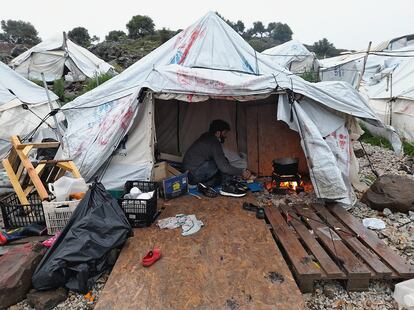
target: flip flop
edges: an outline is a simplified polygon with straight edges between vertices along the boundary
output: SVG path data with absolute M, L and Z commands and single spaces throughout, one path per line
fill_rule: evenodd
M 160 249 L 156 248 L 152 249 L 154 250 L 148 252 L 144 257 L 142 260 L 142 264 L 144 267 L 148 267 L 155 263 L 155 262 L 161 258 L 161 253 Z

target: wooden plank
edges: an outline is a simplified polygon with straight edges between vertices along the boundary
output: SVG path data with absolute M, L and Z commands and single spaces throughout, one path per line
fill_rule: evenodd
M 377 275 L 382 277 L 387 276 L 391 276 L 392 270 L 387 267 L 380 259 L 363 244 L 356 238 L 356 236 L 337 220 L 326 208 L 326 207 L 319 204 L 315 204 L 311 206 L 331 225 L 336 228 L 340 228 L 342 230 L 337 232 L 341 237 L 344 243 L 345 243 L 355 251 L 363 261 L 364 261 L 374 270 Z
M 330 257 L 316 239 L 314 235 L 310 233 L 306 226 L 302 222 L 295 212 L 285 205 L 280 207 L 284 214 L 289 214 L 293 219 L 290 223 L 295 229 L 298 234 L 320 264 L 321 268 L 325 271 L 327 278 L 336 279 L 345 278 L 345 274 L 341 270 Z
M 406 260 L 395 252 L 382 241 L 378 237 L 375 232 L 369 231 L 371 230 L 365 228 L 361 222 L 361 221 L 354 217 L 350 214 L 343 208 L 339 206 L 331 206 L 330 209 L 332 213 L 333 213 L 352 231 L 359 236 L 360 239 L 368 246 L 378 255 L 389 265 L 398 272 L 401 276 L 405 278 L 409 278 L 414 277 L 414 268 L 407 263 Z
M 40 143 L 27 143 L 21 144 L 21 143 L 17 145 L 16 146 L 17 149 L 21 150 L 28 146 L 39 149 L 48 148 L 59 148 L 60 144 L 59 142 L 44 142 Z
M 345 270 L 348 278 L 370 278 L 371 274 L 370 270 L 343 244 L 341 240 L 332 240 L 329 232 L 329 228 L 324 224 L 320 223 L 323 220 L 317 216 L 312 210 L 306 207 L 300 207 L 295 206 L 296 211 L 299 215 L 303 215 L 308 219 L 307 223 L 325 246 L 329 250 L 332 255 L 342 262 L 340 263 L 338 260 L 337 265 L 338 264 L 342 264 Z M 327 230 L 327 234 L 326 234 L 321 230 Z M 336 232 L 332 232 L 333 236 Z
M 19 151 L 20 151 L 27 157 L 30 152 L 33 148 L 32 146 L 27 146 L 21 150 L 20 150 L 16 152 L 19 154 Z
M 41 200 L 45 200 L 48 198 L 48 194 L 42 183 L 31 162 L 26 156 L 23 152 L 22 150 L 16 150 L 16 151 L 27 171 L 28 175 L 29 175 L 32 182 L 36 189 Z
M 265 210 L 268 219 L 271 225 L 278 240 L 279 240 L 288 256 L 291 261 L 297 275 L 301 278 L 308 278 L 317 279 L 321 277 L 321 271 L 317 269 L 309 255 L 300 243 L 283 218 L 279 211 L 276 207 L 266 207 Z
M 29 202 L 20 184 L 18 179 L 15 174 L 11 165 L 8 159 L 7 158 L 2 160 L 2 162 L 13 188 L 19 199 L 22 204 L 29 204 Z
M 94 310 L 121 309 L 155 309 L 303 309 L 304 305 L 302 296 L 265 222 L 256 218 L 253 212 L 244 211 L 241 206 L 244 199 L 231 199 L 220 197 L 214 199 L 185 196 L 160 204 L 159 209 L 165 208 L 160 218 L 174 216 L 179 213 L 194 214 L 204 223 L 204 227 L 194 235 L 182 237 L 180 228 L 161 230 L 153 224 L 150 228 L 136 229 L 134 237 L 129 238 L 122 250 L 96 305 Z M 147 251 L 155 246 L 160 247 L 163 254 L 162 258 L 149 268 L 142 267 L 140 261 Z
M 25 188 L 24 192 L 27 197 L 34 188 L 34 186 L 29 186 Z
M 36 173 L 39 175 L 41 174 L 43 170 L 46 166 L 46 164 L 38 164 L 35 169 Z

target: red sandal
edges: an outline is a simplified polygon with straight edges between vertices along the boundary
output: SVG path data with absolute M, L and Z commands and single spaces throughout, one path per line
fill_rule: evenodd
M 161 253 L 160 249 L 156 248 L 152 249 L 154 250 L 148 252 L 144 257 L 142 260 L 142 264 L 144 267 L 148 267 L 155 263 L 155 262 L 161 258 Z

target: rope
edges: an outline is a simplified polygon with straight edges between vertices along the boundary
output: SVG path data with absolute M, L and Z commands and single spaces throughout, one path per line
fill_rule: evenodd
M 364 154 L 366 157 L 369 163 L 370 168 L 371 170 L 378 179 L 379 175 L 378 173 L 373 166 L 372 162 L 371 162 L 367 153 L 364 147 L 362 142 L 359 140 L 361 146 L 363 150 Z

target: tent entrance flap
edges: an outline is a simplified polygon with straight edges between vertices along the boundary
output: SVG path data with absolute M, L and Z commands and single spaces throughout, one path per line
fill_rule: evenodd
M 237 102 L 228 100 L 210 99 L 202 102 L 190 103 L 177 100 L 165 100 L 155 99 L 155 122 L 157 142 L 157 150 L 161 153 L 171 154 L 182 158 L 186 151 L 199 136 L 208 130 L 210 122 L 215 119 L 223 119 L 230 124 L 231 129 L 223 146 L 225 154 L 231 163 L 244 159 L 245 166 L 263 176 L 270 176 L 272 172 L 272 160 L 281 157 L 296 157 L 300 158 L 299 171 L 302 175 L 308 175 L 308 169 L 305 157 L 301 147 L 299 134 L 291 129 L 284 123 L 277 120 L 277 106 L 278 96 L 274 95 L 264 99 L 242 102 Z

